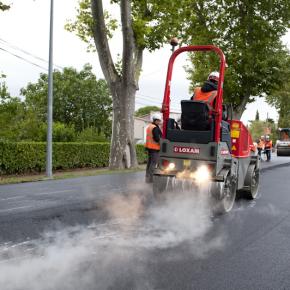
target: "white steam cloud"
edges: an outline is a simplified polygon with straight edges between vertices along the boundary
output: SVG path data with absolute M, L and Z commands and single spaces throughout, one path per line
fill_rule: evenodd
M 0 290 L 19 290 L 86 289 L 155 289 L 154 280 L 149 276 L 147 261 L 153 257 L 157 260 L 159 250 L 176 249 L 174 259 L 182 258 L 182 254 L 178 255 L 178 246 L 182 245 L 187 247 L 189 255 L 200 259 L 215 250 L 222 249 L 225 241 L 224 234 L 220 233 L 210 237 L 208 235 L 213 225 L 211 218 L 206 194 L 185 192 L 181 193 L 173 192 L 164 200 L 149 207 L 145 206 L 147 198 L 138 194 L 124 195 L 115 196 L 106 202 L 105 208 L 110 218 L 105 224 L 93 224 L 88 227 L 81 227 L 67 228 L 57 232 L 46 233 L 41 240 L 29 241 L 19 244 L 8 244 L 0 246 Z

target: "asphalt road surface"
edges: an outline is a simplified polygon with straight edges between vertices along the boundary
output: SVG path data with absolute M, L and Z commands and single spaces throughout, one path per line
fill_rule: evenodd
M 290 164 L 290 158 L 274 158 L 272 162 L 263 164 L 259 194 L 259 198 L 254 201 L 238 200 L 234 209 L 231 213 L 218 218 L 211 217 L 202 191 L 195 194 L 178 193 L 163 204 L 149 204 L 152 189 L 143 182 L 144 172 L 129 174 L 101 176 L 0 186 L 0 290 L 33 289 L 190 289 L 290 289 Z

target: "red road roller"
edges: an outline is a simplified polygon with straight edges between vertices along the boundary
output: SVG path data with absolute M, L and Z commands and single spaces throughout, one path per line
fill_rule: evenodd
M 209 195 L 214 213 L 219 214 L 230 212 L 233 207 L 238 190 L 245 197 L 249 199 L 255 199 L 258 193 L 260 160 L 257 154 L 250 134 L 246 126 L 239 120 L 233 120 L 230 107 L 223 103 L 223 85 L 226 61 L 222 50 L 212 45 L 188 46 L 182 47 L 173 52 L 169 61 L 162 108 L 163 120 L 162 137 L 160 143 L 160 158 L 153 177 L 153 192 L 156 197 L 160 197 L 168 191 L 178 191 L 183 189 L 195 191 L 201 184 L 207 186 Z M 181 100 L 181 123 L 179 129 L 176 125 L 176 120 L 170 118 L 170 87 L 174 62 L 177 56 L 185 52 L 208 52 L 216 52 L 220 59 L 219 78 L 215 102 L 212 107 L 206 102 L 190 100 Z

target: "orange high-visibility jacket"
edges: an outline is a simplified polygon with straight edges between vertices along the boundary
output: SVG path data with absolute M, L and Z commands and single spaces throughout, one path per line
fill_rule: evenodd
M 271 149 L 272 147 L 272 140 L 268 140 L 270 141 L 265 141 L 265 148 Z
M 265 144 L 264 140 L 262 140 L 260 139 L 257 146 L 259 149 L 264 149 Z
M 213 107 L 213 103 L 217 94 L 217 92 L 216 90 L 208 92 L 202 92 L 201 87 L 198 87 L 194 89 L 194 93 L 193 100 L 196 101 L 201 101 L 205 102 L 211 107 Z
M 149 149 L 158 150 L 159 152 L 160 148 L 160 144 L 154 140 L 153 135 L 153 129 L 157 126 L 153 124 L 149 124 L 146 130 L 146 140 L 145 147 Z

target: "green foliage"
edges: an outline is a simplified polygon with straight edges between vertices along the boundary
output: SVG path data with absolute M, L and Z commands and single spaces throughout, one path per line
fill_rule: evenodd
M 281 128 L 290 128 L 290 114 L 287 115 L 289 116 L 281 116 L 279 117 L 278 126 Z
M 54 71 L 54 113 L 53 140 L 56 142 L 66 142 L 75 141 L 78 135 L 87 128 L 93 128 L 97 136 L 104 136 L 107 140 L 111 134 L 111 120 L 112 102 L 106 82 L 102 79 L 98 80 L 92 72 L 92 67 L 86 64 L 83 69 L 79 72 L 72 68 L 65 68 L 63 72 Z M 46 119 L 48 87 L 46 74 L 41 74 L 39 80 L 35 84 L 30 83 L 20 91 L 25 98 L 24 102 L 19 98 L 10 96 L 5 81 L 5 75 L 0 75 L 0 140 L 5 141 L 46 141 Z M 85 140 L 85 133 L 80 141 L 94 141 L 102 140 L 102 138 L 89 138 Z
M 182 43 L 203 44 L 214 44 L 222 48 L 226 55 L 228 66 L 225 79 L 224 90 L 224 97 L 226 101 L 232 103 L 235 110 L 244 110 L 246 103 L 254 101 L 254 96 L 269 95 L 272 89 L 281 84 L 281 78 L 284 72 L 284 65 L 288 52 L 281 43 L 281 38 L 290 26 L 290 0 L 257 1 L 223 0 L 182 0 L 178 1 L 132 0 L 132 5 L 133 28 L 137 47 L 153 51 L 163 46 L 171 36 L 178 36 Z M 190 57 L 193 65 L 186 68 L 193 87 L 204 81 L 210 71 L 218 69 L 218 58 L 213 54 L 207 54 L 200 53 Z M 84 41 L 91 43 L 93 35 L 92 30 L 93 20 L 90 8 L 90 0 L 82 0 L 77 11 L 78 15 L 75 21 L 67 25 L 67 29 L 74 32 Z M 113 25 L 107 25 L 110 37 L 118 25 L 115 20 Z M 119 5 L 121 1 L 115 0 L 110 2 Z
M 94 21 L 91 12 L 91 0 L 79 0 L 79 7 L 75 10 L 77 10 L 77 16 L 76 21 L 68 21 L 65 26 L 66 31 L 75 32 L 80 39 L 88 44 L 87 50 L 88 52 L 92 51 L 92 52 L 96 51 L 95 46 L 93 39 L 93 29 Z M 113 33 L 118 27 L 118 22 L 116 19 L 112 18 L 108 11 L 104 10 L 104 16 L 106 24 L 107 34 L 108 38 L 113 38 Z
M 85 129 L 78 134 L 76 140 L 78 142 L 108 142 L 109 140 L 105 136 L 101 134 L 101 135 L 92 127 Z
M 2 103 L 6 100 L 5 99 L 10 97 L 10 95 L 8 91 L 8 88 L 5 81 L 6 76 L 4 74 L 0 74 L 0 103 Z
M 186 0 L 177 1 L 153 0 L 132 0 L 132 26 L 134 31 L 135 41 L 138 48 L 146 48 L 150 51 L 153 51 L 162 47 L 164 43 L 168 42 L 172 36 L 177 36 L 182 37 L 186 27 L 188 27 L 188 18 L 191 14 L 192 6 L 192 1 Z M 90 4 L 91 0 L 81 0 L 77 9 L 77 16 L 75 20 L 67 23 L 65 27 L 69 32 L 75 32 L 77 36 L 88 44 L 88 48 L 92 50 L 93 44 L 93 28 L 94 22 L 91 11 Z M 106 10 L 104 14 L 107 30 L 107 35 L 110 39 L 114 32 L 120 25 L 117 20 L 112 18 Z M 114 0 L 110 2 L 113 5 L 119 5 L 121 1 Z
M 25 105 L 19 98 L 14 98 L 10 97 L 6 98 L 5 102 L 0 103 L 0 141 L 42 141 L 46 141 L 46 135 L 47 127 L 45 121 L 40 121 L 37 117 L 32 111 L 26 110 Z M 64 123 L 55 122 L 53 125 L 53 140 L 56 142 L 70 142 L 76 140 L 76 134 L 75 130 L 73 126 L 62 124 Z
M 281 85 L 276 85 L 269 95 L 266 96 L 266 100 L 268 103 L 276 108 L 279 114 L 278 127 L 285 128 L 290 127 L 290 57 L 289 55 L 285 61 L 284 60 L 283 74 L 281 77 Z
M 284 48 L 281 42 L 281 38 L 286 32 L 290 22 L 290 0 L 257 1 L 222 0 L 210 1 L 193 1 L 193 15 L 190 16 L 188 28 L 185 34 L 189 42 L 196 44 L 213 44 L 219 46 L 224 52 L 226 56 L 228 67 L 225 77 L 224 98 L 229 102 L 233 103 L 235 110 L 241 105 L 254 100 L 254 96 L 268 95 L 274 87 L 281 85 L 281 78 L 285 70 L 285 61 L 288 55 L 288 51 Z M 204 56 L 204 54 L 198 54 L 195 56 L 191 56 L 192 66 L 189 70 L 189 77 L 192 81 L 193 86 L 205 80 L 206 77 L 209 72 L 217 69 L 217 61 L 211 56 Z M 240 107 L 243 111 L 244 106 Z
M 135 113 L 135 116 L 140 117 L 148 114 L 152 111 L 157 111 L 159 112 L 161 108 L 156 106 L 144 106 L 146 107 L 142 107 L 138 109 Z
M 53 169 L 63 169 L 82 168 L 86 167 L 91 168 L 99 168 L 108 167 L 110 146 L 109 143 L 98 143 L 53 143 Z M 18 143 L 0 142 L 0 174 L 20 174 L 32 172 L 40 172 L 45 170 L 45 160 L 46 144 L 38 142 L 24 142 Z M 137 145 L 136 148 L 139 163 L 144 163 L 146 160 L 146 155 L 144 151 L 144 147 L 141 145 Z
M 269 122 L 269 119 L 268 121 L 254 120 L 255 121 L 251 121 L 249 129 L 251 133 L 253 140 L 257 140 L 263 135 L 265 135 L 265 130 L 266 128 L 270 128 L 271 133 L 270 135 L 271 139 L 275 142 L 277 139 L 277 127 L 275 123 L 273 122 Z
M 19 98 L 11 97 L 9 93 L 5 82 L 0 78 L 0 129 L 1 127 L 0 134 L 0 140 L 17 140 L 19 136 L 19 127 L 23 122 L 25 110 L 24 105 Z M 1 78 L 4 78 L 3 74 Z
M 4 4 L 1 0 L 0 3 L 0 10 L 3 11 L 10 9 L 10 5 Z
M 76 137 L 75 130 L 73 126 L 69 126 L 62 123 L 56 122 L 57 123 L 53 123 L 53 141 L 56 142 L 71 142 L 75 141 Z M 47 126 L 45 126 L 45 131 L 46 133 Z
M 138 162 L 139 164 L 143 164 L 147 162 L 147 152 L 144 147 L 144 145 L 136 145 L 136 151 Z
M 251 121 L 249 129 L 252 136 L 253 140 L 257 140 L 261 137 L 260 136 L 264 135 L 265 123 L 264 121 L 256 120 L 255 121 Z
M 111 121 L 112 102 L 106 82 L 102 79 L 98 80 L 92 72 L 92 67 L 88 64 L 79 72 L 73 68 L 64 68 L 63 72 L 55 71 L 53 75 L 54 79 L 54 90 L 53 115 L 54 121 L 62 123 L 73 127 L 79 132 L 86 128 L 93 127 L 100 133 L 109 129 Z M 39 80 L 35 83 L 29 83 L 26 88 L 21 89 L 21 94 L 25 97 L 25 101 L 27 109 L 35 113 L 39 121 L 46 122 L 47 100 L 46 102 L 48 91 L 47 74 L 41 74 Z
M 77 36 L 82 40 L 87 43 L 88 43 L 88 46 L 87 51 L 95 51 L 95 48 L 92 36 L 93 32 L 93 27 L 94 23 L 93 19 L 91 15 L 90 4 L 90 0 L 83 0 L 79 1 L 79 6 L 77 9 L 77 21 L 75 22 L 70 21 L 65 25 L 65 29 L 72 32 L 73 31 L 77 31 Z M 82 23 L 84 25 L 80 26 L 79 27 L 78 23 Z
M 29 112 L 25 112 L 25 114 L 22 120 L 18 123 L 17 130 L 15 130 L 15 135 L 17 135 L 13 138 L 8 138 L 5 140 L 10 141 L 34 141 L 36 142 L 41 141 L 45 141 L 46 139 L 46 126 L 45 122 L 39 121 L 36 117 L 32 112 L 28 111 Z

